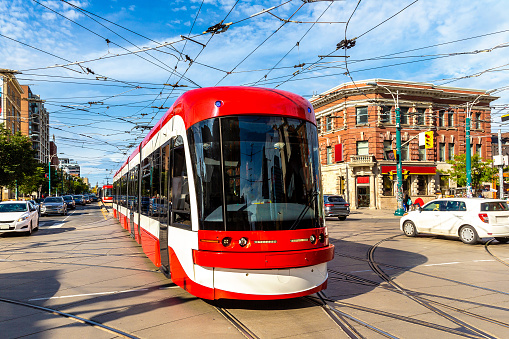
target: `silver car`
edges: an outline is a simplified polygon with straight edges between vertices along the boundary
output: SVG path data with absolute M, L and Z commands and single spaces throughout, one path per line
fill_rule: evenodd
M 325 217 L 338 217 L 339 220 L 345 220 L 350 213 L 349 203 L 346 202 L 342 196 L 332 195 L 324 195 Z
M 50 214 L 57 214 L 66 215 L 67 213 L 67 205 L 62 197 L 48 197 L 41 203 L 40 207 L 41 211 L 41 216 L 42 216 Z

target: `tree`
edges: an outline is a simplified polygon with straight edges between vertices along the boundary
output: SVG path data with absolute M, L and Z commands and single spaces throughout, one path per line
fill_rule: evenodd
M 45 183 L 47 187 L 47 181 L 45 178 L 46 166 L 42 164 L 38 164 L 35 169 L 33 174 L 25 176 L 19 188 L 22 193 L 30 195 L 34 192 L 38 192 L 42 188 L 43 188 Z
M 493 180 L 493 176 L 497 173 L 498 169 L 492 166 L 492 161 L 490 160 L 483 162 L 478 154 L 474 154 L 471 158 L 471 172 L 472 186 L 475 190 L 482 189 L 481 185 L 486 182 L 490 182 Z M 452 169 L 444 171 L 447 174 L 456 182 L 458 187 L 465 187 L 467 182 L 466 173 L 466 154 L 454 155 L 454 160 L 447 161 L 447 163 L 452 164 Z
M 26 176 L 30 176 L 34 173 L 37 163 L 34 158 L 35 152 L 32 147 L 32 141 L 26 136 L 24 136 L 19 132 L 12 134 L 8 130 L 4 128 L 3 124 L 0 124 L 0 186 L 14 187 L 16 183 L 21 184 Z

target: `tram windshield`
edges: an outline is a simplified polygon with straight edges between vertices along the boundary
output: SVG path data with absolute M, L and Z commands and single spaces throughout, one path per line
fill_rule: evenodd
M 238 116 L 209 119 L 198 123 L 189 129 L 188 133 L 196 186 L 200 229 L 236 231 L 245 230 L 251 231 L 260 230 L 285 230 L 323 227 L 322 202 L 320 191 L 319 155 L 316 126 L 306 121 L 285 117 L 255 116 Z

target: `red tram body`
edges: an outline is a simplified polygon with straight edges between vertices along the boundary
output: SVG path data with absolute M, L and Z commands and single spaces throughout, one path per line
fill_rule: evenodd
M 113 202 L 113 185 L 103 185 L 103 186 L 100 193 L 100 197 L 102 202 L 106 202 L 110 203 Z
M 305 296 L 325 289 L 327 284 L 327 263 L 334 257 L 334 246 L 330 244 L 324 221 L 316 122 L 311 104 L 300 96 L 280 90 L 244 87 L 214 87 L 188 91 L 177 100 L 115 174 L 113 188 L 113 203 L 114 215 L 142 248 L 151 261 L 178 285 L 197 297 L 208 299 L 270 300 Z

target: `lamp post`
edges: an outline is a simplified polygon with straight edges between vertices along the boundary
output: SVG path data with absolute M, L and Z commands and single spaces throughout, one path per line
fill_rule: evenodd
M 465 122 L 466 126 L 466 153 L 465 151 L 466 159 L 466 171 L 467 197 L 471 199 L 473 195 L 472 192 L 472 183 L 471 160 L 471 143 L 470 139 L 471 119 L 471 112 L 474 105 L 479 101 L 481 97 L 485 95 L 489 95 L 497 89 L 494 89 L 481 94 L 474 99 L 471 103 L 467 102 L 466 105 L 466 118 Z
M 396 91 L 396 96 L 394 96 L 393 92 L 388 88 L 384 85 L 379 84 L 375 82 L 368 82 L 367 85 L 371 86 L 380 87 L 384 89 L 389 92 L 393 98 L 395 106 L 396 120 L 396 143 L 397 185 L 396 200 L 397 198 L 397 208 L 393 215 L 397 216 L 401 216 L 405 213 L 403 206 L 403 198 L 402 183 L 403 179 L 402 174 L 402 168 L 401 145 L 401 112 L 399 106 L 399 91 Z

